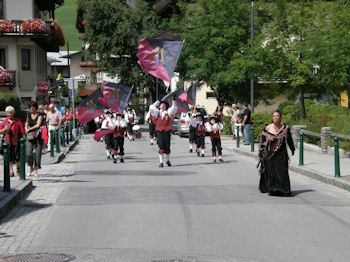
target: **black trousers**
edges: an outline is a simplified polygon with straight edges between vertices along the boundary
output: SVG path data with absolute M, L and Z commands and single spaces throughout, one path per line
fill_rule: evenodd
M 106 148 L 107 149 L 113 148 L 113 134 L 109 134 L 105 136 L 105 140 Z
M 122 156 L 124 155 L 124 137 L 120 136 L 116 137 L 114 137 L 113 146 L 114 154 L 118 154 Z
M 193 128 L 192 130 L 190 127 L 189 132 L 189 143 L 191 143 L 191 144 L 196 142 L 196 138 L 195 133 L 196 130 Z
M 170 145 L 171 131 L 166 131 L 162 130 L 164 131 L 157 131 L 157 136 L 158 140 L 157 141 L 159 148 L 159 153 L 162 154 L 170 154 Z
M 128 123 L 127 128 L 127 132 L 129 135 L 133 135 L 133 129 L 132 131 L 133 124 L 132 123 Z
M 150 124 L 149 126 L 149 130 L 150 138 L 154 138 L 156 136 L 156 132 L 155 128 L 156 130 L 156 125 L 154 124 Z
M 222 155 L 221 139 L 220 139 L 215 138 L 211 140 L 212 146 L 212 152 L 213 156 L 216 156 L 216 152 L 218 152 L 218 155 Z
M 201 148 L 204 149 L 205 147 L 205 136 L 196 136 L 196 146 L 197 148 Z

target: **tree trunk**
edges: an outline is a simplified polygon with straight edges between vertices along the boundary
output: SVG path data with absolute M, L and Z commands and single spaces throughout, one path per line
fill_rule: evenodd
M 306 117 L 306 113 L 304 99 L 304 89 L 302 85 L 300 88 L 299 103 L 300 101 L 300 118 L 305 119 Z
M 347 82 L 347 88 L 348 102 L 348 111 L 350 114 L 350 80 L 348 77 Z

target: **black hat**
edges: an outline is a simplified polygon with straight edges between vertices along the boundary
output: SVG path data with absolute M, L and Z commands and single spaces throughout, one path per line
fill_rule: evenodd
M 113 111 L 112 110 L 108 110 L 107 109 L 106 114 L 113 114 Z
M 160 101 L 160 104 L 159 105 L 163 104 L 162 103 L 166 105 L 166 109 L 170 108 L 169 107 L 169 103 L 168 102 L 164 100 L 165 101 Z
M 196 118 L 199 117 L 201 117 L 202 121 L 204 119 L 203 115 L 201 113 L 197 113 L 199 114 L 196 114 Z
M 215 119 L 213 120 L 217 121 L 217 117 L 216 116 L 212 116 L 211 115 L 210 120 Z
M 116 112 L 115 114 L 116 116 L 120 116 L 123 115 L 119 112 Z

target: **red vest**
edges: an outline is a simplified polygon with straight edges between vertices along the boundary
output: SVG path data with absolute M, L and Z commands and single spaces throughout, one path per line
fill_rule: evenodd
M 157 120 L 157 118 L 155 116 L 151 115 L 150 120 L 151 120 L 151 124 L 156 124 Z
M 196 130 L 196 134 L 194 135 L 199 136 L 205 136 L 205 126 L 203 125 L 197 124 Z
M 220 139 L 220 132 L 218 128 L 217 129 L 213 129 L 210 133 L 210 138 L 211 140 L 216 139 Z
M 114 132 L 114 137 L 122 137 L 124 136 L 125 128 L 121 128 L 120 126 L 116 126 Z
M 172 129 L 172 125 L 173 119 L 166 113 L 162 120 L 161 114 L 160 112 L 156 121 L 156 131 L 171 131 Z

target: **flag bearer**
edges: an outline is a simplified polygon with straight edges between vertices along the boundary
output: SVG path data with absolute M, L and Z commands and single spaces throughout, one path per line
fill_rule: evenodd
M 127 122 L 127 135 L 130 141 L 134 141 L 133 129 L 132 129 L 135 123 L 136 125 L 137 121 L 137 117 L 135 111 L 131 106 L 132 105 L 128 104 L 127 109 L 124 114 L 124 118 Z
M 213 115 L 210 119 L 210 122 L 208 122 L 205 124 L 206 128 L 206 131 L 210 133 L 210 137 L 212 145 L 212 148 L 213 162 L 216 162 L 216 153 L 218 153 L 220 162 L 223 162 L 222 157 L 222 151 L 221 142 L 220 133 L 223 128 L 223 125 L 219 122 L 218 124 L 216 116 L 215 118 Z
M 196 124 L 193 120 L 191 123 L 190 118 L 195 118 L 195 117 L 197 113 L 197 108 L 192 106 L 190 109 L 190 112 L 187 113 L 185 120 L 188 124 L 189 128 L 189 145 L 190 147 L 189 152 L 192 153 L 193 151 L 193 144 L 195 143 L 196 139 Z
M 113 112 L 109 110 L 106 112 L 106 116 L 105 118 L 102 122 L 101 128 L 103 131 L 112 130 L 114 129 L 114 121 Z M 112 133 L 105 135 L 104 140 L 105 140 L 106 148 L 107 159 L 111 159 L 112 152 L 113 146 L 113 133 Z
M 112 134 L 114 138 L 113 143 L 113 163 L 117 163 L 118 157 L 119 155 L 120 159 L 120 162 L 124 163 L 123 155 L 124 157 L 124 133 L 127 126 L 127 122 L 126 120 L 122 118 L 121 114 L 117 112 L 116 114 L 116 118 L 114 121 L 114 133 Z
M 159 158 L 160 162 L 159 167 L 163 167 L 164 157 L 167 165 L 171 167 L 170 158 L 170 140 L 172 128 L 172 123 L 174 120 L 174 116 L 177 112 L 177 108 L 176 103 L 172 100 L 172 105 L 169 109 L 169 103 L 165 101 L 157 101 L 152 105 L 150 107 L 150 113 L 155 116 L 156 122 L 156 130 L 158 142 L 159 150 Z M 157 108 L 159 105 L 159 109 Z
M 149 111 L 146 116 L 145 119 L 148 123 L 149 125 L 150 144 L 153 145 L 156 138 L 156 117 L 152 115 L 150 111 Z

